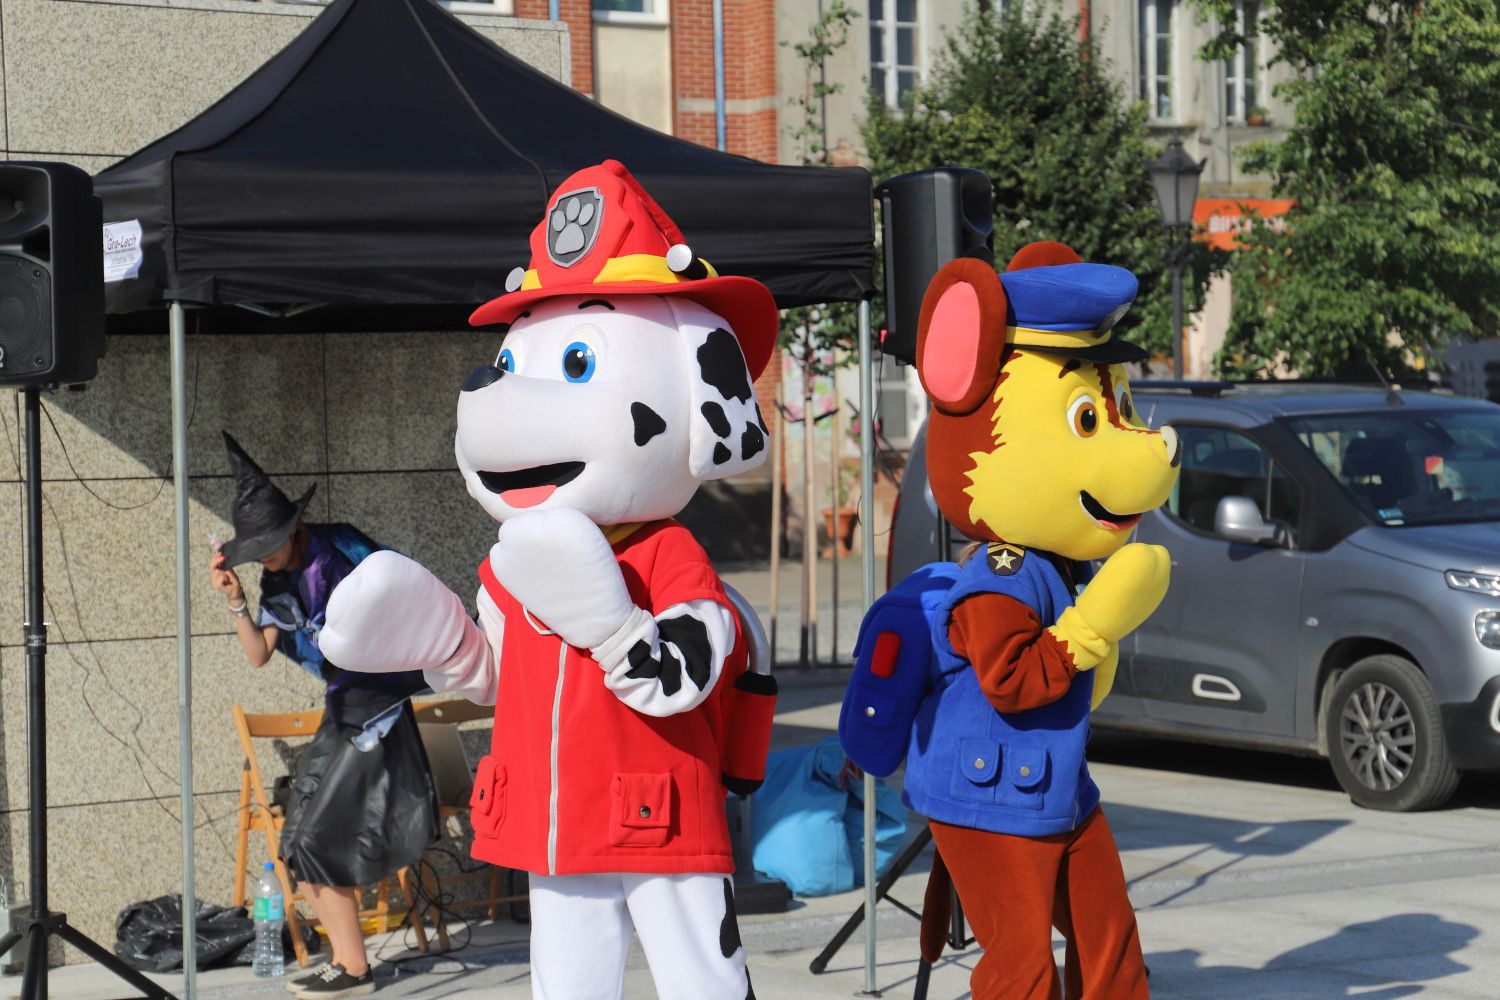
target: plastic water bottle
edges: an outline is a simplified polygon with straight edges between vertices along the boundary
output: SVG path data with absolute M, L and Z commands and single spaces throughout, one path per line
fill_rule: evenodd
M 255 929 L 255 938 L 252 968 L 253 974 L 260 978 L 281 977 L 284 972 L 284 955 L 282 947 L 282 927 L 284 923 L 284 901 L 280 886 L 274 874 L 274 863 L 267 862 L 255 888 L 253 903 L 253 918 Z

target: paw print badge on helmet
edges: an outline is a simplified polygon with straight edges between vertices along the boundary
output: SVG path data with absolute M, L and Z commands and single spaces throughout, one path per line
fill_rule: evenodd
M 514 323 L 533 303 L 560 296 L 579 295 L 608 298 L 642 294 L 685 297 L 708 308 L 729 323 L 753 379 L 763 371 L 775 344 L 778 316 L 773 296 L 763 284 L 748 277 L 720 275 L 708 262 L 694 254 L 676 225 L 620 162 L 611 160 L 578 171 L 558 186 L 530 240 L 531 259 L 527 268 L 514 268 L 505 281 L 506 293 L 479 307 L 470 317 L 471 326 Z

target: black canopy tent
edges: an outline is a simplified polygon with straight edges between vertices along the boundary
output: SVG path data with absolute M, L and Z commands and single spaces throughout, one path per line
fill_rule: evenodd
M 525 65 L 429 0 L 335 0 L 297 38 L 201 115 L 95 177 L 107 223 L 139 222 L 141 258 L 136 273 L 106 286 L 110 333 L 170 331 L 177 547 L 178 651 L 184 898 L 194 898 L 186 421 L 185 309 L 197 310 L 206 332 L 421 331 L 462 328 L 471 309 L 501 291 L 505 274 L 528 259 L 528 237 L 550 192 L 574 170 L 610 157 L 623 161 L 679 225 L 695 251 L 724 273 L 749 275 L 767 283 L 781 306 L 866 299 L 874 291 L 871 180 L 864 170 L 776 166 L 701 147 L 636 124 Z M 867 302 L 861 309 L 861 407 L 872 412 Z M 195 994 L 193 913 L 185 909 L 186 995 Z M 872 490 L 873 435 L 866 420 L 862 442 L 866 505 Z M 873 539 L 864 512 L 866 600 L 873 596 Z
M 747 275 L 767 283 L 782 306 L 863 298 L 872 292 L 873 240 L 870 179 L 864 170 L 776 166 L 698 146 L 634 123 L 509 55 L 429 0 L 336 0 L 301 35 L 202 115 L 97 176 L 107 222 L 140 221 L 144 256 L 138 276 L 108 286 L 111 330 L 161 329 L 167 300 L 213 309 L 205 328 L 263 328 L 265 310 L 294 320 L 286 329 L 423 329 L 461 325 L 470 308 L 500 292 L 505 274 L 528 258 L 527 238 L 550 191 L 576 169 L 611 157 L 623 161 L 680 226 L 697 252 L 722 272 Z

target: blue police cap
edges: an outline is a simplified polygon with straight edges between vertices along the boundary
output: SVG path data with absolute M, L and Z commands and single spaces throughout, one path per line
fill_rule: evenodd
M 1092 263 L 1069 263 L 1049 266 L 1028 267 L 999 274 L 1008 303 L 1007 340 L 1019 346 L 1089 362 L 1115 364 L 1141 360 L 1148 355 L 1143 349 L 1111 337 L 1112 328 L 1128 309 L 1138 290 L 1138 280 L 1129 270 L 1111 265 Z

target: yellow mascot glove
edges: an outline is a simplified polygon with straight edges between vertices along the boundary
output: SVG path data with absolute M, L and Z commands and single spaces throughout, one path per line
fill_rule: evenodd
M 1108 658 L 1115 647 L 1115 643 L 1094 630 L 1075 606 L 1065 609 L 1048 631 L 1065 648 L 1077 670 L 1091 670 Z
M 1104 638 L 1118 642 L 1136 629 L 1156 610 L 1167 590 L 1170 572 L 1170 556 L 1163 546 L 1132 542 L 1107 559 L 1076 600 L 1074 607 L 1091 629 Z
M 1092 693 L 1091 710 L 1097 709 L 1111 691 L 1117 671 L 1119 653 L 1118 644 L 1111 642 L 1109 652 L 1097 665 L 1094 669 L 1094 684 Z
M 1110 665 L 1109 685 L 1096 680 L 1096 703 L 1108 692 L 1118 654 L 1115 644 L 1133 631 L 1156 609 L 1166 592 L 1170 571 L 1170 558 L 1165 547 L 1132 542 L 1106 560 L 1071 608 L 1066 608 L 1048 632 L 1065 645 L 1078 670 L 1092 669 L 1109 659 Z

